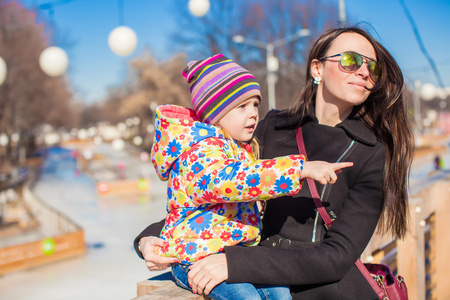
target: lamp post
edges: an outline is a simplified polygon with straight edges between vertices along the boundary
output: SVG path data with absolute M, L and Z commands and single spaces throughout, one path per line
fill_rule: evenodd
M 123 25 L 124 23 L 123 4 L 123 0 L 118 0 L 119 22 L 119 26 L 115 28 L 109 33 L 108 38 L 108 44 L 111 50 L 116 54 L 120 56 L 126 56 L 134 52 L 136 48 L 138 41 L 137 35 L 133 29 L 129 27 Z
M 57 77 L 62 75 L 66 72 L 69 62 L 67 53 L 63 49 L 59 47 L 53 46 L 49 46 L 42 51 L 39 58 L 39 64 L 43 72 L 47 75 L 53 77 Z M 66 4 L 75 0 L 71 0 L 57 1 L 55 0 L 39 5 L 39 8 L 43 10 L 48 10 L 50 22 L 55 27 L 54 20 L 54 7 L 59 5 Z
M 2 57 L 0 57 L 0 87 L 6 79 L 7 73 L 7 67 L 6 63 Z
M 303 37 L 310 36 L 310 29 L 301 29 L 295 33 L 270 43 L 266 43 L 246 38 L 241 35 L 236 35 L 232 37 L 233 42 L 240 44 L 244 44 L 261 48 L 266 50 L 266 69 L 267 73 L 266 78 L 268 86 L 268 101 L 269 109 L 276 109 L 275 86 L 277 79 L 276 73 L 279 68 L 279 63 L 277 58 L 274 54 L 274 49 Z
M 347 24 L 346 10 L 346 7 L 345 0 L 339 0 L 339 24 L 342 28 L 343 27 Z

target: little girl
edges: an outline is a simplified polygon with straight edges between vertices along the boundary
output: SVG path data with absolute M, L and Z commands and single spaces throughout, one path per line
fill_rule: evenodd
M 261 100 L 260 88 L 254 77 L 247 70 L 220 54 L 203 60 L 190 62 L 182 74 L 189 84 L 194 110 L 174 105 L 163 105 L 156 108 L 156 130 L 151 155 L 154 166 L 160 178 L 168 181 L 167 215 L 161 237 L 168 242 L 165 247 L 156 247 L 158 255 L 178 258 L 179 262 L 171 267 L 177 285 L 190 290 L 188 279 L 189 265 L 211 254 L 223 252 L 223 247 L 232 245 L 253 246 L 260 242 L 261 221 L 256 201 L 294 194 L 300 190 L 302 178 L 308 177 L 323 183 L 335 183 L 337 170 L 353 165 L 349 163 L 304 162 L 304 155 L 293 155 L 265 160 L 257 160 L 258 149 L 256 141 L 251 139 L 258 123 L 258 106 Z M 215 299 L 264 299 L 270 295 L 271 299 L 291 299 L 288 286 L 262 286 L 245 283 L 231 284 L 223 282 L 212 290 L 208 297 Z

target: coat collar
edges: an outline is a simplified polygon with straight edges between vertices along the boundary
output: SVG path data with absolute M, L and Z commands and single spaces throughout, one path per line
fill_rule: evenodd
M 363 143 L 370 145 L 375 145 L 377 141 L 375 134 L 364 124 L 358 114 L 352 113 L 347 119 L 340 123 L 335 126 L 343 129 L 351 138 Z M 314 110 L 315 109 L 311 109 L 309 114 L 305 115 L 302 121 L 300 115 L 290 116 L 287 113 L 287 111 L 279 111 L 273 112 L 277 114 L 284 117 L 279 118 L 279 122 L 275 127 L 275 129 L 294 129 L 298 127 L 298 124 L 304 125 L 305 124 L 311 122 L 318 124 L 318 120 L 315 115 Z

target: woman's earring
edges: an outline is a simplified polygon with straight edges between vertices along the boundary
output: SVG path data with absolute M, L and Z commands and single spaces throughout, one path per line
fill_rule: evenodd
M 314 84 L 319 85 L 321 81 L 321 77 L 317 76 L 318 77 L 314 77 Z

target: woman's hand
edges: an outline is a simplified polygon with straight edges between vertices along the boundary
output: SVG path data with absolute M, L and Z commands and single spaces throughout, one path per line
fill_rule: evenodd
M 193 293 L 199 294 L 203 294 L 208 295 L 215 286 L 228 279 L 228 272 L 226 255 L 222 253 L 208 256 L 195 263 L 189 267 L 190 271 L 188 274 L 188 279 L 189 283 L 192 288 Z
M 323 161 L 305 161 L 303 167 L 302 174 L 302 178 L 310 178 L 324 185 L 328 183 L 333 184 L 337 181 L 337 173 L 341 173 L 341 169 L 353 166 L 353 162 L 330 163 Z
M 171 264 L 179 262 L 178 258 L 165 257 L 157 255 L 155 251 L 155 247 L 162 247 L 168 244 L 163 239 L 152 236 L 147 237 L 142 237 L 140 240 L 140 244 L 139 249 L 143 256 L 147 266 L 150 271 L 159 271 L 167 269 Z

